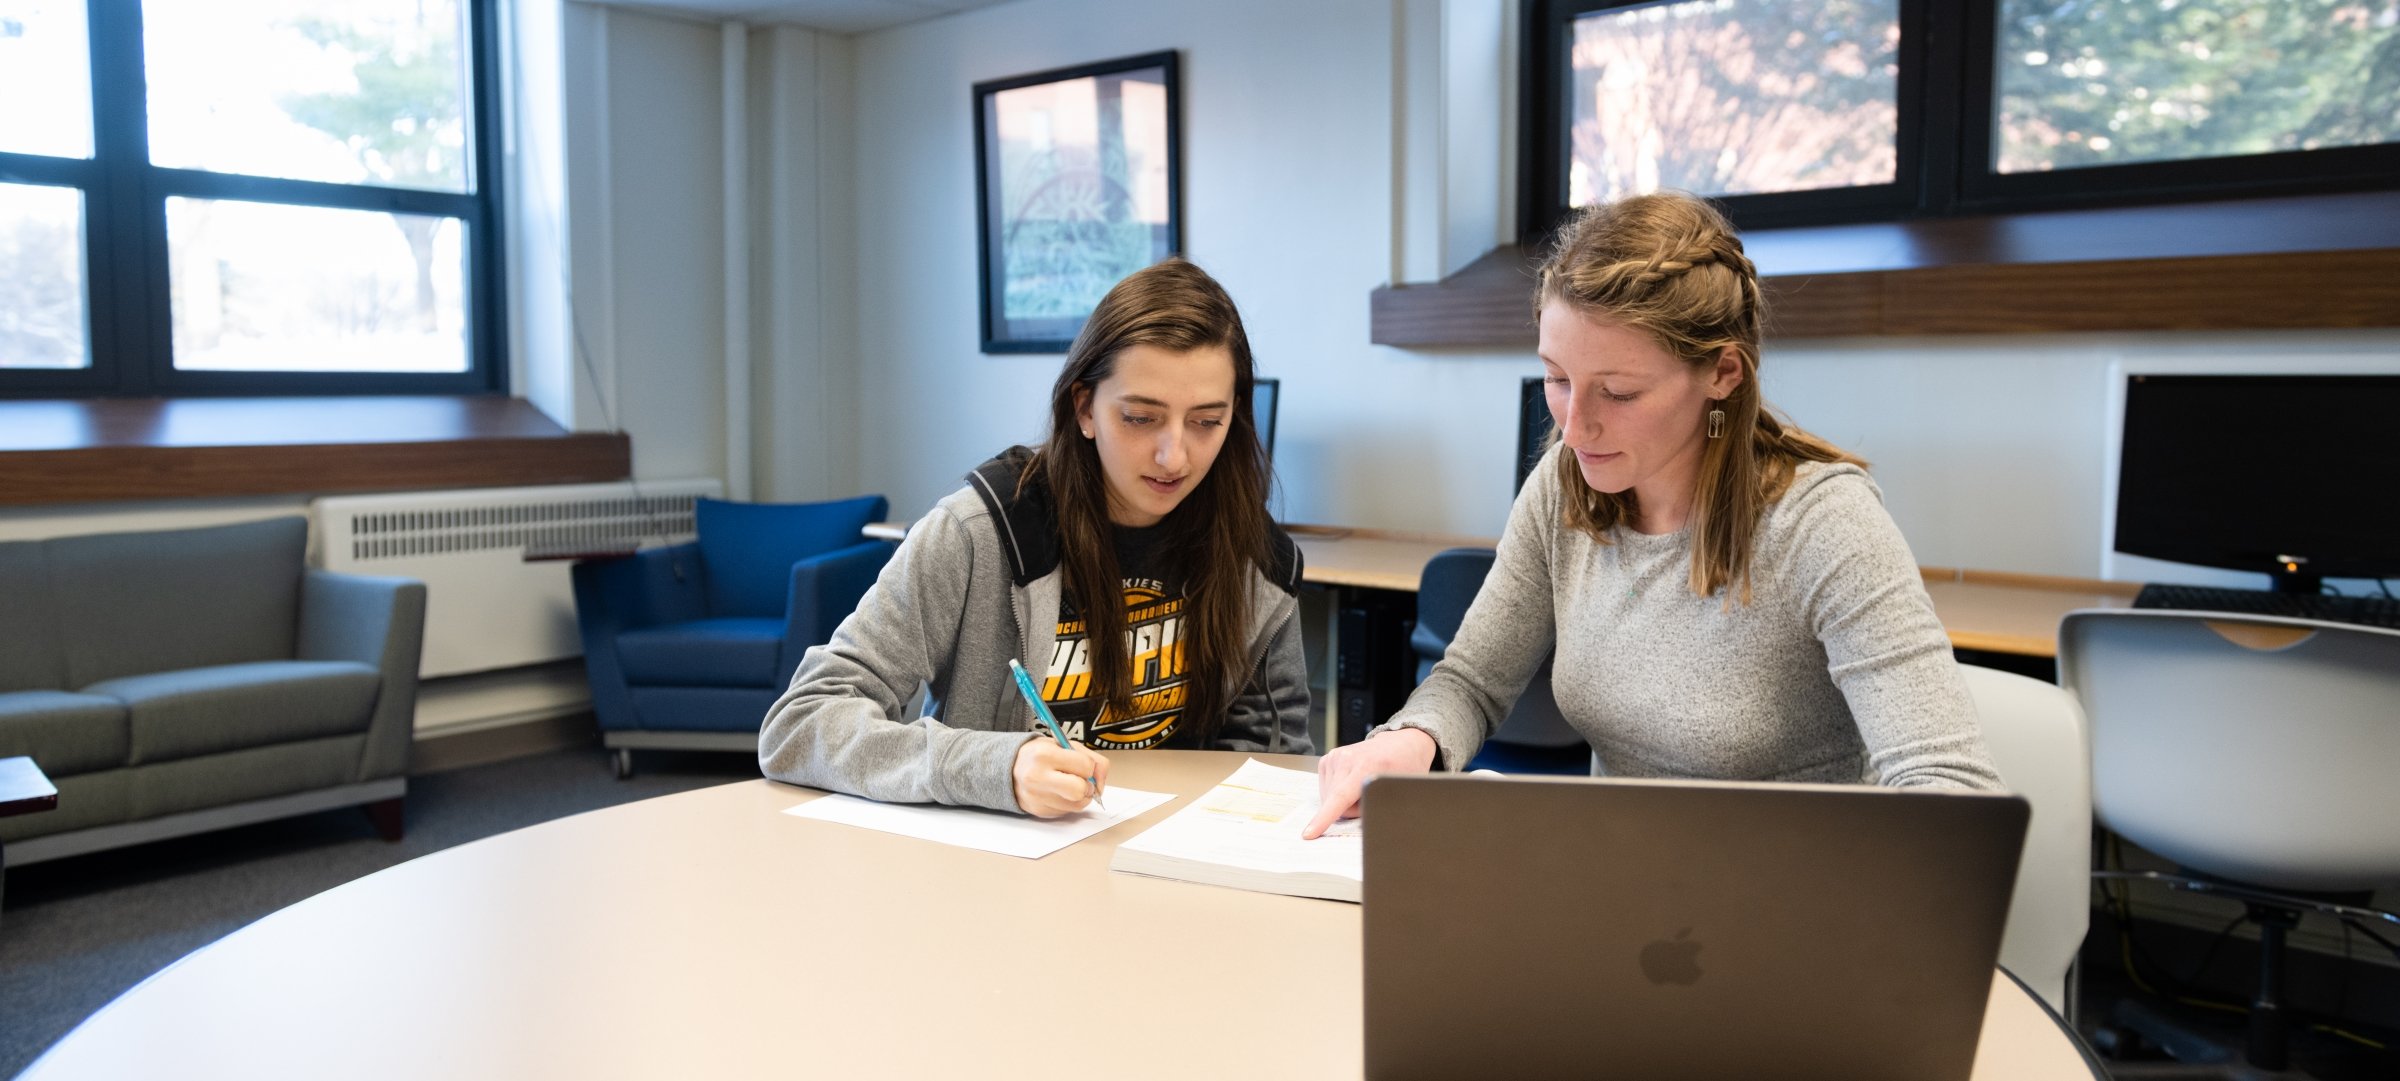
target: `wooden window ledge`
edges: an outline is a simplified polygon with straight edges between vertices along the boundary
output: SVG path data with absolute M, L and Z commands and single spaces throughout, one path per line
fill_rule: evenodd
M 619 480 L 630 476 L 630 441 L 621 433 L 570 433 L 522 400 L 500 397 L 373 397 L 0 400 L 0 505 L 16 505 L 531 485 Z
M 2400 327 L 2400 191 L 2335 195 L 1755 231 L 1743 237 L 1767 292 L 1770 338 L 2123 331 Z M 1530 300 L 1536 263 L 1525 249 L 1503 246 L 1441 282 L 1380 287 L 1371 296 L 1371 341 L 1408 347 L 1532 346 L 1535 340 Z

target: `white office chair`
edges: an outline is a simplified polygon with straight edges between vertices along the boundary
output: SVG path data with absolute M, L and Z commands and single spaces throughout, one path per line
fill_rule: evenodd
M 2073 698 L 2060 687 L 2027 677 L 1976 666 L 1962 666 L 1962 674 L 1975 703 L 1983 735 L 2004 784 L 2031 803 L 2032 812 L 2001 947 L 2000 962 L 2063 1016 L 2071 1017 L 2074 997 L 2072 969 L 2090 924 L 2091 784 L 2082 713 Z
M 2060 683 L 2077 697 L 2090 727 L 2095 810 L 2101 822 L 2126 839 L 2179 865 L 2181 874 L 2119 874 L 2240 900 L 2260 927 L 2260 979 L 2245 1058 L 2260 1070 L 2284 1068 L 2288 1022 L 2282 1011 L 2283 935 L 2308 911 L 2391 932 L 2400 916 L 2367 908 L 2371 889 L 2400 880 L 2400 790 L 2391 780 L 2392 763 L 2400 761 L 2400 631 L 2299 619 L 2169 610 L 2089 610 L 2070 613 L 2060 626 Z

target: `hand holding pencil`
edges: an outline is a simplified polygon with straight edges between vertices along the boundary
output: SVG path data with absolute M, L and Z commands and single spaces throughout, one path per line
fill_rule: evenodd
M 1054 817 L 1079 811 L 1098 802 L 1106 780 L 1109 760 L 1087 747 L 1070 743 L 1034 688 L 1032 679 L 1014 659 L 1009 663 L 1018 686 L 1052 741 L 1033 739 L 1021 744 L 1012 765 L 1012 785 L 1019 807 L 1035 817 Z

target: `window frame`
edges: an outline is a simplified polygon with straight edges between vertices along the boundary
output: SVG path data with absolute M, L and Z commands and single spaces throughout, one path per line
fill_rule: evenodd
M 498 394 L 507 392 L 506 300 L 502 270 L 498 7 L 489 0 L 462 0 L 467 6 L 471 191 L 455 192 L 287 179 L 154 166 L 149 162 L 141 0 L 86 0 L 94 138 L 92 158 L 70 159 L 0 152 L 0 181 L 70 186 L 83 191 L 87 368 L 0 370 L 0 398 Z M 297 206 L 423 214 L 456 219 L 464 231 L 467 370 L 458 373 L 185 371 L 174 368 L 166 215 L 166 199 L 181 196 Z
M 1895 169 L 1892 182 L 1843 188 L 1714 197 L 1745 228 L 1884 220 L 1902 215 L 1915 202 L 1926 166 L 1927 126 L 1942 114 L 1928 107 L 1927 75 L 1940 67 L 1912 60 L 1930 36 L 1922 31 L 1934 7 L 1921 0 L 1898 0 L 1901 61 L 1896 83 Z M 1571 24 L 1580 17 L 1602 11 L 1657 6 L 1677 0 L 1524 0 L 1521 41 L 1522 161 L 1521 236 L 1530 239 L 1547 236 L 1566 216 L 1565 167 L 1568 149 L 1561 132 L 1565 117 L 1565 82 L 1570 74 Z
M 2010 174 L 1995 171 L 1996 48 L 2000 0 L 1966 0 L 1961 4 L 1902 0 L 1896 184 L 1816 192 L 1716 197 L 1741 229 L 1840 225 L 2117 206 L 2142 206 L 2217 199 L 2400 189 L 2400 143 Z M 1544 242 L 1565 218 L 1563 118 L 1567 28 L 1575 17 L 1599 10 L 1645 6 L 1667 0 L 1524 0 L 1520 41 L 1519 236 L 1528 246 Z
M 1997 48 L 2001 0 L 1968 0 L 1961 40 L 1960 68 L 1966 73 L 1961 118 L 1959 205 L 1968 209 L 2000 211 L 2169 202 L 2206 198 L 2297 195 L 2392 188 L 2400 172 L 2400 143 L 2108 165 L 2012 174 L 1998 173 L 1994 135 L 1997 124 Z

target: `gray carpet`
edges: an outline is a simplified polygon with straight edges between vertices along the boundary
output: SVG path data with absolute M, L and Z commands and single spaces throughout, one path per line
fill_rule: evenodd
M 167 964 L 277 909 L 377 870 L 467 841 L 597 808 L 757 776 L 755 760 L 743 754 L 642 753 L 632 780 L 616 781 L 602 752 L 593 746 L 411 778 L 405 839 L 395 844 L 378 840 L 363 813 L 351 808 L 9 870 L 0 920 L 0 1077 L 13 1077 L 86 1017 Z

